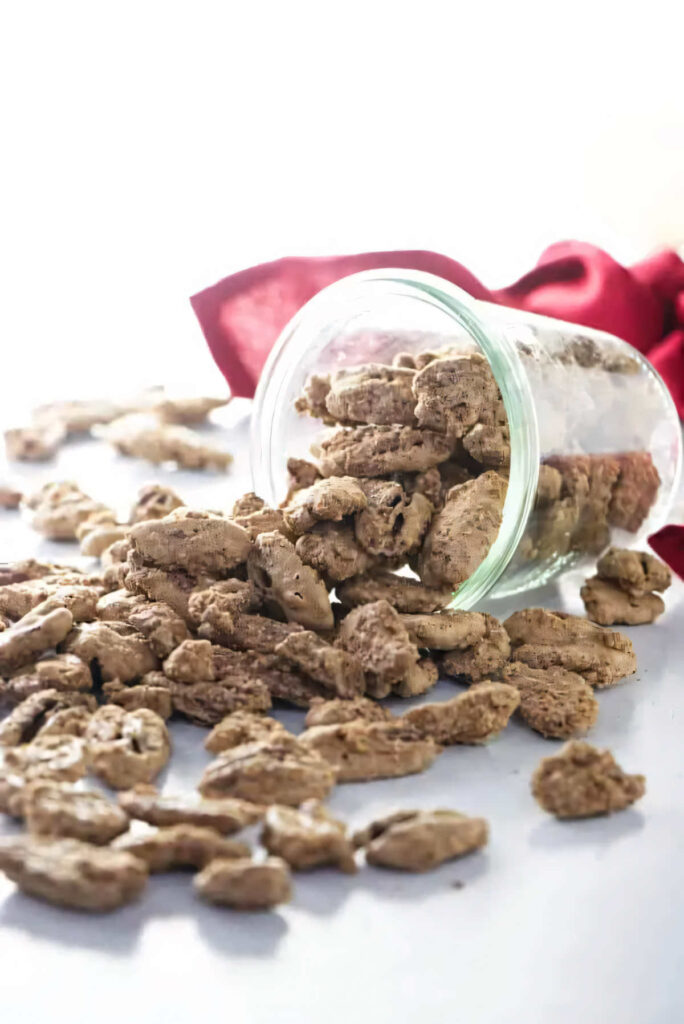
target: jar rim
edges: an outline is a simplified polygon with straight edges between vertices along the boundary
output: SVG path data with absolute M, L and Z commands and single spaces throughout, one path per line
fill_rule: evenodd
M 352 274 L 326 287 L 306 303 L 283 329 L 264 366 L 256 391 L 252 413 L 250 447 L 254 490 L 272 504 L 276 500 L 278 484 L 274 479 L 269 451 L 273 443 L 274 420 L 280 403 L 289 392 L 288 384 L 304 360 L 310 364 L 313 349 L 322 350 L 329 339 L 324 330 L 344 308 L 347 316 L 355 300 L 367 303 L 390 287 L 403 297 L 416 298 L 445 313 L 468 334 L 488 361 L 502 396 L 510 433 L 511 453 L 508 484 L 500 530 L 487 555 L 475 571 L 455 592 L 449 607 L 453 609 L 471 609 L 490 592 L 509 564 L 519 544 L 532 509 L 537 487 L 540 453 L 538 424 L 530 387 L 520 356 L 514 344 L 497 326 L 485 323 L 477 311 L 480 303 L 454 284 L 433 274 L 396 268 L 382 268 Z

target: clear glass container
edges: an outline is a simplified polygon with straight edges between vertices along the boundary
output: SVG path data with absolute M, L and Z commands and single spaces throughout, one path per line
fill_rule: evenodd
M 454 593 L 449 607 L 470 609 L 486 595 L 503 596 L 538 586 L 569 568 L 585 563 L 591 572 L 598 554 L 609 544 L 635 547 L 664 522 L 678 486 L 681 458 L 681 430 L 675 406 L 664 383 L 648 361 L 624 341 L 603 332 L 475 300 L 451 283 L 422 272 L 388 269 L 354 274 L 325 289 L 306 304 L 284 329 L 262 373 L 253 409 L 251 451 L 254 490 L 273 505 L 282 502 L 288 488 L 288 457 L 311 458 L 310 449 L 326 429 L 320 420 L 298 414 L 294 406 L 309 376 L 367 363 L 389 364 L 401 353 L 415 354 L 448 348 L 462 352 L 479 351 L 488 361 L 503 399 L 510 433 L 510 461 L 501 528 L 485 559 Z

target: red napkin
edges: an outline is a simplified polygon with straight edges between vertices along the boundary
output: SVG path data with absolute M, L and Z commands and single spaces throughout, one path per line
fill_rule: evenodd
M 486 288 L 462 265 L 445 256 L 422 250 L 368 253 L 324 258 L 287 258 L 253 267 L 230 276 L 190 298 L 212 353 L 235 396 L 252 397 L 265 360 L 283 327 L 304 303 L 329 284 L 361 270 L 389 267 L 421 270 L 443 277 L 477 298 L 556 317 L 582 325 L 603 329 L 624 339 L 648 357 L 669 386 L 680 416 L 684 418 L 684 264 L 674 251 L 662 251 L 629 268 L 621 265 L 600 249 L 587 243 L 568 241 L 550 246 L 541 256 L 537 266 L 509 287 L 494 292 Z M 666 527 L 650 539 L 654 548 L 684 579 L 684 527 Z
M 451 281 L 476 298 L 565 319 L 578 324 L 604 329 L 622 338 L 647 355 L 669 386 L 680 414 L 684 418 L 684 264 L 674 251 L 662 251 L 627 269 L 596 247 L 582 242 L 562 242 L 547 248 L 534 269 L 508 288 L 490 292 L 465 267 L 446 256 L 422 250 L 367 253 L 336 257 L 310 258 L 286 258 L 235 273 L 192 297 L 191 302 L 214 357 L 235 396 L 251 397 L 267 355 L 283 327 L 304 303 L 327 285 L 347 275 L 366 269 L 396 267 L 430 272 Z

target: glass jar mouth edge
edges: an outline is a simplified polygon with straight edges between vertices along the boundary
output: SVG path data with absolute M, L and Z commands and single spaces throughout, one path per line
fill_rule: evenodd
M 496 328 L 485 326 L 477 311 L 478 301 L 447 280 L 428 273 L 397 268 L 381 268 L 349 275 L 323 289 L 304 304 L 282 330 L 264 365 L 255 395 L 250 434 L 250 451 L 254 489 L 267 500 L 274 501 L 278 486 L 267 470 L 267 449 L 272 432 L 279 390 L 284 389 L 285 373 L 278 374 L 278 366 L 285 355 L 290 341 L 305 320 L 339 299 L 347 291 L 352 294 L 355 285 L 394 284 L 416 292 L 418 297 L 427 298 L 460 325 L 476 343 L 487 359 L 500 389 L 508 419 L 511 439 L 511 460 L 508 485 L 501 526 L 495 542 L 477 569 L 456 591 L 448 608 L 465 610 L 471 608 L 490 592 L 506 568 L 519 544 L 533 504 L 539 468 L 539 438 L 535 407 L 521 359 L 513 344 Z M 302 354 L 295 351 L 292 356 L 295 362 Z

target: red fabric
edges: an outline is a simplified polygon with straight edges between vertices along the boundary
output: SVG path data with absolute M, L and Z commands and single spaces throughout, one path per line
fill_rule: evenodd
M 441 276 L 478 298 L 564 319 L 579 324 L 603 329 L 621 337 L 646 354 L 667 382 L 680 414 L 684 418 L 684 264 L 674 251 L 662 251 L 627 269 L 603 251 L 587 243 L 568 241 L 553 245 L 543 253 L 536 267 L 509 287 L 495 291 L 488 290 L 464 266 L 443 255 L 421 250 L 382 252 L 323 258 L 286 258 L 238 272 L 193 296 L 191 302 L 213 354 L 234 395 L 252 397 L 265 359 L 283 327 L 305 302 L 330 283 L 361 270 L 389 267 L 421 270 Z
M 680 578 L 684 579 L 684 526 L 671 524 L 665 526 L 649 537 L 649 543 L 658 556 L 665 562 L 678 574 Z
M 506 289 L 491 292 L 462 265 L 445 256 L 423 250 L 368 253 L 326 258 L 287 258 L 249 268 L 228 277 L 192 297 L 191 302 L 214 357 L 235 396 L 252 397 L 265 360 L 282 329 L 303 304 L 329 284 L 358 271 L 388 267 L 422 270 L 447 279 L 476 298 L 556 317 L 582 325 L 599 328 L 623 338 L 648 357 L 667 382 L 681 417 L 684 417 L 684 264 L 674 251 L 659 252 L 629 268 L 620 265 L 605 252 L 587 243 L 568 241 L 551 246 L 542 254 L 536 267 Z M 667 526 L 649 539 L 653 549 L 684 579 L 684 526 Z

